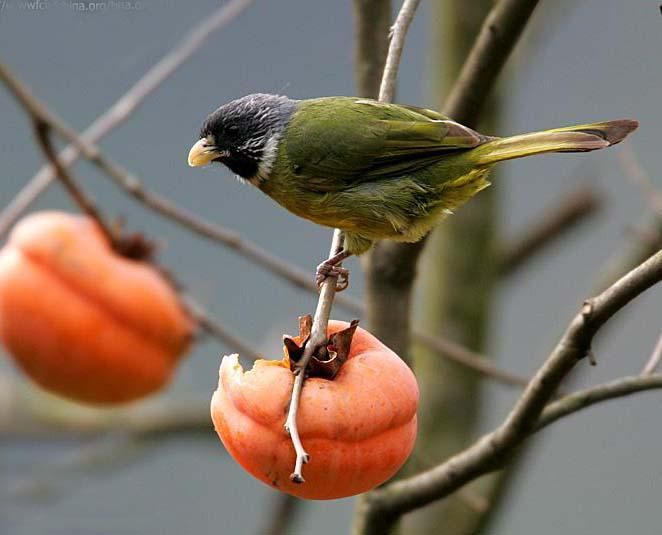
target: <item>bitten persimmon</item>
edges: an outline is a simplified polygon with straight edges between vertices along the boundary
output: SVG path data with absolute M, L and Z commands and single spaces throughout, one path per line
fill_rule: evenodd
M 281 361 L 258 360 L 250 371 L 244 373 L 236 355 L 224 357 L 220 366 L 218 387 L 211 400 L 211 414 L 218 435 L 233 458 L 253 476 L 276 489 L 300 497 L 312 499 L 331 499 L 351 496 L 371 489 L 390 478 L 403 464 L 411 452 L 415 441 L 417 425 L 416 414 L 419 393 L 414 374 L 398 356 L 367 331 L 359 328 L 354 334 L 348 358 L 333 380 L 311 377 L 304 384 L 297 418 L 300 437 L 310 457 L 309 463 L 304 465 L 305 484 L 296 484 L 289 479 L 295 463 L 295 452 L 284 425 L 294 379 L 287 356 Z M 328 335 L 348 327 L 346 322 L 330 321 Z
M 99 404 L 127 402 L 147 395 L 161 388 L 171 377 L 180 357 L 190 344 L 193 325 L 179 303 L 176 293 L 166 279 L 149 263 L 125 258 L 117 254 L 92 219 L 59 212 L 42 212 L 31 215 L 18 223 L 0 254 L 0 338 L 19 366 L 36 382 L 47 390 L 80 401 Z

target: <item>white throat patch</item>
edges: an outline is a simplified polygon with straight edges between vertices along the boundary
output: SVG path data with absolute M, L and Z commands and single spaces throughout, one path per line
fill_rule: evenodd
M 278 147 L 281 136 L 280 132 L 271 135 L 268 139 L 265 145 L 262 153 L 262 157 L 258 165 L 258 170 L 255 176 L 251 177 L 248 181 L 254 185 L 257 185 L 267 180 L 273 168 L 278 151 Z

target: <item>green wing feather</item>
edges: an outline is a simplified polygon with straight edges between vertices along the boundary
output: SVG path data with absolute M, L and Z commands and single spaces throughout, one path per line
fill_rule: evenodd
M 358 183 L 402 176 L 427 166 L 449 152 L 476 147 L 484 141 L 484 137 L 436 112 L 416 107 L 382 103 L 373 100 L 347 97 L 329 97 L 303 101 L 291 120 L 283 137 L 288 160 L 301 186 L 314 191 L 326 192 L 339 191 Z

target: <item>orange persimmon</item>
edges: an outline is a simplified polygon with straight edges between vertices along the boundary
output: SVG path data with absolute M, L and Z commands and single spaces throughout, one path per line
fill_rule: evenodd
M 403 465 L 414 445 L 417 427 L 416 414 L 419 393 L 414 375 L 403 361 L 369 332 L 358 327 L 353 337 L 348 358 L 334 379 L 308 378 L 304 383 L 297 422 L 301 439 L 311 459 L 303 468 L 305 483 L 298 484 L 289 480 L 295 461 L 295 452 L 284 425 L 294 379 L 287 356 L 281 361 L 258 360 L 250 371 L 244 373 L 236 355 L 224 357 L 220 366 L 218 387 L 211 400 L 211 414 L 218 435 L 233 458 L 253 476 L 276 489 L 299 497 L 313 499 L 331 499 L 352 496 L 366 491 L 386 481 Z M 328 335 L 348 327 L 346 322 L 330 321 Z
M 147 395 L 157 390 L 169 381 L 180 357 L 190 344 L 193 325 L 179 304 L 176 293 L 166 279 L 149 263 L 129 259 L 117 254 L 91 219 L 60 212 L 42 212 L 29 216 L 18 223 L 0 254 L 0 338 L 21 369 L 37 383 L 49 391 L 80 401 L 99 404 L 127 402 Z

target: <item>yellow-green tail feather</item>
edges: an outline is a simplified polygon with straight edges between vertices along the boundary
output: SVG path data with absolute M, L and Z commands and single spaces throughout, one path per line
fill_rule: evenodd
M 492 139 L 473 150 L 479 165 L 491 165 L 500 161 L 551 152 L 583 152 L 601 149 L 619 143 L 630 133 L 638 127 L 638 121 L 624 119 L 555 129 L 503 138 Z

